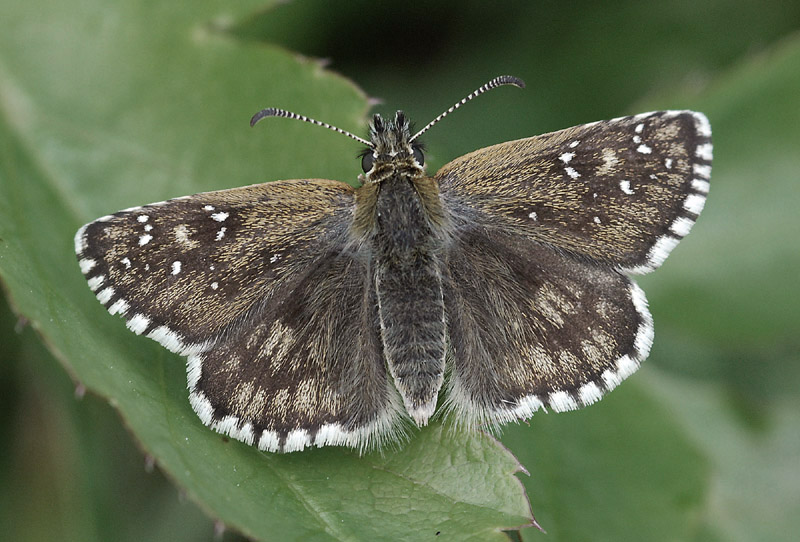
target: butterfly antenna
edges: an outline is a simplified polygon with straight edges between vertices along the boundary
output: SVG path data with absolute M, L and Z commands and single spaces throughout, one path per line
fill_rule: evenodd
M 372 143 L 347 131 L 326 123 L 301 115 L 281 109 L 275 108 L 268 108 L 260 111 L 253 116 L 250 121 L 250 125 L 253 126 L 262 119 L 266 117 L 281 117 L 299 120 L 327 128 L 349 137 L 371 148 L 373 147 Z
M 498 76 L 482 86 L 458 102 L 438 116 L 429 123 L 412 137 L 411 136 L 410 143 L 415 140 L 447 115 L 471 100 L 488 91 L 497 87 L 505 85 L 512 85 L 521 88 L 525 88 L 525 83 L 521 79 L 511 76 Z

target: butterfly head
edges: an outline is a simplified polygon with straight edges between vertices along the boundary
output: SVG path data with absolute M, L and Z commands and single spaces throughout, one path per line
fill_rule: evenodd
M 412 141 L 410 124 L 403 111 L 397 111 L 394 119 L 384 119 L 378 114 L 374 115 L 370 125 L 370 145 L 362 152 L 362 166 L 368 182 L 376 183 L 395 171 L 401 170 L 408 174 L 419 174 L 423 172 L 424 159 L 423 148 L 420 143 Z

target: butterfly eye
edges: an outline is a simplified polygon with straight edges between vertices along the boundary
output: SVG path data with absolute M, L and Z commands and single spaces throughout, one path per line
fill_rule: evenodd
M 418 147 L 419 146 L 415 146 L 412 148 L 413 152 L 413 156 L 418 165 L 420 166 L 424 165 L 424 154 L 422 148 Z
M 372 168 L 374 164 L 374 157 L 371 151 L 362 155 L 362 168 L 365 173 L 369 172 Z

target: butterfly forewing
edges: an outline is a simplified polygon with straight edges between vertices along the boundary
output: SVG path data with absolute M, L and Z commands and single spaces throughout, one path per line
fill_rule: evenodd
M 321 254 L 314 246 L 332 243 L 346 235 L 354 198 L 351 187 L 331 181 L 284 181 L 196 195 L 126 210 L 99 219 L 81 228 L 75 238 L 76 250 L 82 270 L 96 296 L 110 311 L 124 315 L 131 330 L 148 335 L 173 351 L 186 354 L 209 346 L 255 304 L 270 298 L 278 284 L 312 264 Z
M 634 272 L 647 272 L 659 266 L 679 240 L 687 234 L 703 207 L 709 184 L 711 157 L 710 125 L 702 114 L 685 111 L 662 111 L 579 126 L 548 134 L 487 147 L 459 158 L 446 165 L 436 174 L 443 200 L 457 219 L 466 213 L 473 227 L 485 227 L 514 232 L 555 248 Z

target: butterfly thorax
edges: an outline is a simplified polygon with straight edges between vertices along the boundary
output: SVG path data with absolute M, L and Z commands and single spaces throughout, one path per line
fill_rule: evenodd
M 426 225 L 440 238 L 444 235 L 445 220 L 436 182 L 425 174 L 423 150 L 421 144 L 412 142 L 409 122 L 402 111 L 398 111 L 393 120 L 385 120 L 379 115 L 375 114 L 370 125 L 371 146 L 364 151 L 362 164 L 365 174 L 358 177 L 363 185 L 357 192 L 357 206 L 354 230 L 358 236 L 375 234 L 377 225 L 376 220 L 381 211 L 377 209 L 378 199 L 389 200 L 403 209 L 408 206 L 419 206 L 422 212 L 417 218 L 422 228 Z M 408 223 L 396 225 L 404 230 L 408 230 L 413 224 Z M 405 193 L 407 197 L 398 199 L 398 191 Z

